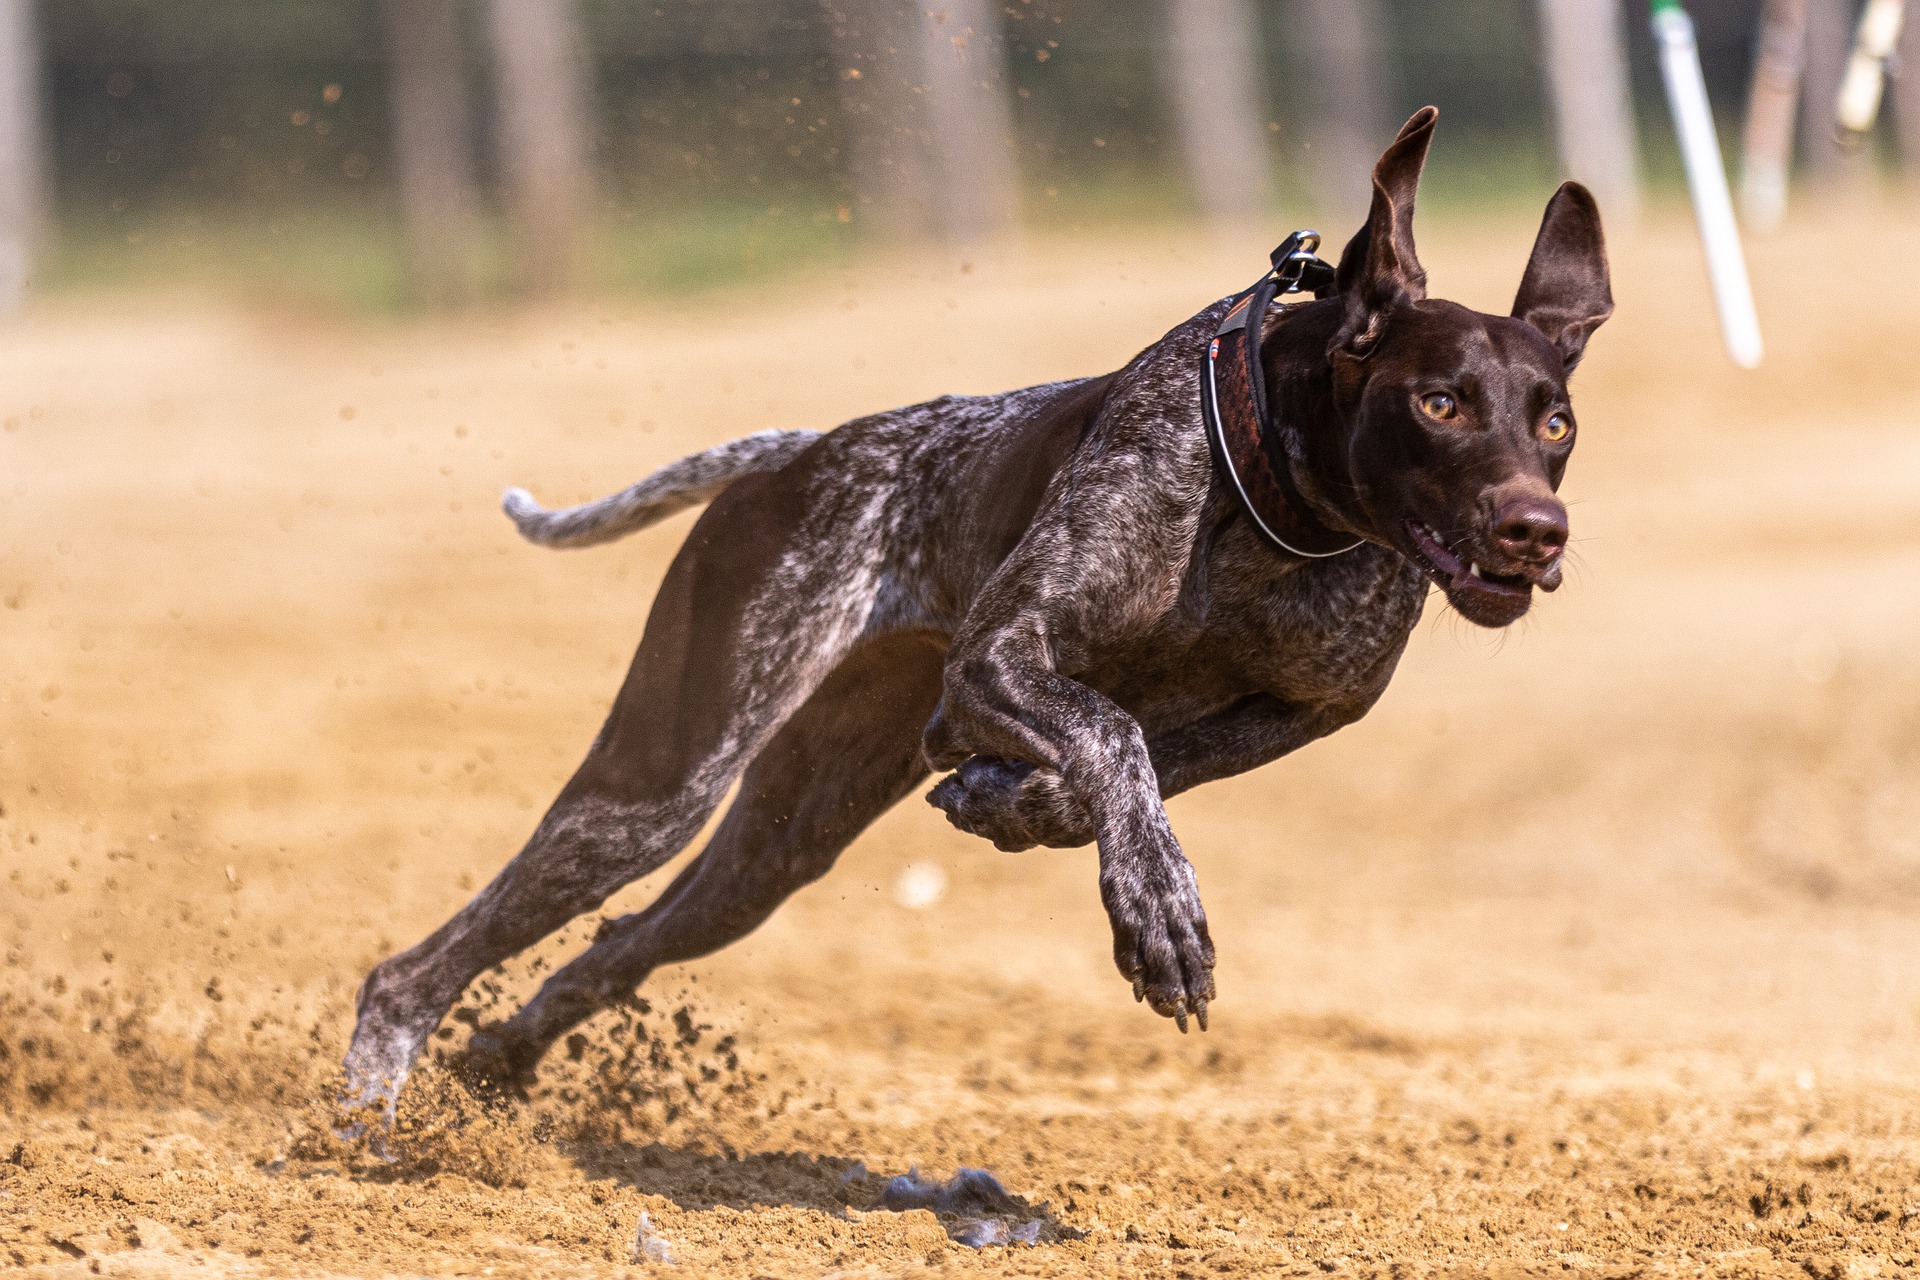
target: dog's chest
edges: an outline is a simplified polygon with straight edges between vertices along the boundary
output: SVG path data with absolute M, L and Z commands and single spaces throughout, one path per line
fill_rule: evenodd
M 1263 548 L 1260 559 L 1226 557 L 1147 635 L 1098 655 L 1081 678 L 1129 709 L 1150 732 L 1159 722 L 1176 723 L 1251 694 L 1268 694 L 1305 707 L 1331 707 L 1371 703 L 1385 687 L 1422 612 L 1427 589 L 1420 574 L 1395 554 L 1368 546 L 1332 561 L 1278 563 Z
M 1397 555 L 1368 545 L 1345 556 L 1307 564 L 1273 582 L 1268 590 L 1235 597 L 1223 611 L 1218 626 L 1241 656 L 1247 677 L 1261 690 L 1294 702 L 1324 705 L 1376 697 L 1389 679 L 1423 610 L 1428 587 L 1420 572 Z

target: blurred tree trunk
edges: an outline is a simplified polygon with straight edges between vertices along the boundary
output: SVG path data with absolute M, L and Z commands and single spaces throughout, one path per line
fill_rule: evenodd
M 1269 184 L 1265 109 L 1259 71 L 1260 31 L 1251 0 L 1167 0 L 1166 69 L 1177 111 L 1182 147 L 1199 211 L 1209 223 L 1230 225 L 1251 220 L 1260 214 Z
M 1632 225 L 1640 213 L 1639 159 L 1619 0 L 1540 0 L 1540 15 L 1562 170 L 1591 189 L 1610 221 Z
M 502 168 L 506 180 L 520 283 L 534 293 L 550 293 L 571 284 L 590 190 L 588 121 L 589 85 L 587 54 L 572 0 L 491 0 L 489 29 L 496 76 Z
M 1920 2 L 1909 0 L 1899 44 L 1894 75 L 1889 85 L 1905 174 L 1910 185 L 1920 194 Z
M 1871 183 L 1874 172 L 1870 148 L 1848 155 L 1835 141 L 1837 97 L 1851 50 L 1858 7 L 1852 0 L 1806 0 L 1806 47 L 1800 108 L 1800 133 L 1808 177 L 1813 184 L 1833 194 L 1857 194 Z
M 898 239 L 934 230 L 932 163 L 919 112 L 920 37 L 913 10 L 892 0 L 822 0 L 828 26 L 842 122 L 843 169 L 849 190 L 848 215 L 862 232 Z
M 1384 90 L 1387 73 L 1380 0 L 1295 0 L 1308 92 L 1311 166 L 1315 179 L 1315 204 L 1338 223 L 1325 230 L 1330 246 L 1337 251 L 1348 233 L 1364 220 L 1371 197 L 1371 166 L 1394 137 Z
M 1786 209 L 1797 108 L 1806 40 L 1806 0 L 1767 0 L 1762 14 L 1744 132 L 1740 198 L 1745 219 L 1754 230 L 1765 232 L 1778 226 Z
M 987 0 L 946 0 L 936 9 L 918 8 L 927 122 L 936 174 L 934 212 L 947 239 L 960 242 L 1008 233 L 1019 218 L 1017 155 L 994 5 Z
M 40 134 L 39 55 L 32 0 L 0 0 L 0 316 L 20 307 L 32 277 L 38 245 L 44 226 L 45 175 Z
M 473 237 L 477 199 L 471 126 L 455 0 L 382 0 L 381 12 L 388 51 L 394 151 L 412 274 L 419 294 L 431 306 L 449 306 L 470 301 L 478 289 Z

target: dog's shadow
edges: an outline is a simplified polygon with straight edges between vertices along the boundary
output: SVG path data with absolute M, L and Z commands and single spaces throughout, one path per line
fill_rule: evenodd
M 948 1183 L 929 1183 L 912 1173 L 900 1178 L 873 1173 L 859 1160 L 794 1152 L 759 1152 L 725 1156 L 653 1143 L 640 1146 L 608 1143 L 583 1143 L 572 1150 L 573 1163 L 590 1179 L 606 1179 L 648 1195 L 659 1195 L 684 1210 L 703 1211 L 724 1207 L 740 1211 L 773 1207 L 807 1208 L 843 1217 L 848 1210 L 867 1212 L 924 1208 L 934 1211 L 951 1238 L 973 1247 L 995 1244 L 1040 1244 L 1080 1238 L 1083 1233 L 1058 1219 L 1046 1203 L 1035 1204 L 1005 1191 L 989 1174 L 965 1169 Z
M 649 1195 L 663 1196 L 682 1209 L 703 1211 L 724 1207 L 741 1210 L 779 1206 L 810 1208 L 833 1213 L 861 1205 L 865 1167 L 852 1159 L 791 1152 L 760 1152 L 731 1156 L 681 1149 L 655 1142 L 640 1146 L 614 1143 L 586 1143 L 572 1148 L 573 1162 L 591 1179 L 607 1179 Z

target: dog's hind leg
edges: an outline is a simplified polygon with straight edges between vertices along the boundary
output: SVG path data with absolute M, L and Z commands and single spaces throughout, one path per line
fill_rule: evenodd
M 826 874 L 842 850 L 870 823 L 917 787 L 927 774 L 918 735 L 939 697 L 943 645 L 924 635 L 907 633 L 868 643 L 848 658 L 767 745 L 745 773 L 739 793 L 709 845 L 647 909 L 606 923 L 592 947 L 553 975 L 530 1002 L 510 1020 L 478 1030 L 468 1046 L 468 1066 L 496 1084 L 524 1084 L 549 1046 L 585 1018 L 631 994 L 654 968 L 707 955 L 752 931 L 795 891 Z
M 661 586 L 636 658 L 612 712 L 585 759 L 519 855 L 467 905 L 422 943 L 375 966 L 360 990 L 357 1024 L 347 1056 L 347 1106 L 391 1108 L 418 1053 L 449 1007 L 476 976 L 602 902 L 621 887 L 666 862 L 695 835 L 740 770 L 825 679 L 859 634 L 875 594 L 879 534 L 859 517 L 871 507 L 870 496 L 807 473 L 751 476 L 726 491 L 694 528 Z

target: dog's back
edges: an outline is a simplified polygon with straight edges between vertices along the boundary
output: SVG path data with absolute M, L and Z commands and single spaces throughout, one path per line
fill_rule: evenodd
M 581 548 L 617 540 L 687 508 L 711 501 L 745 477 L 767 475 L 761 484 L 802 487 L 802 503 L 841 505 L 856 491 L 881 505 L 894 562 L 915 567 L 916 594 L 932 590 L 925 604 L 939 614 L 964 612 L 966 602 L 1023 535 L 1053 477 L 1077 446 L 1107 391 L 1111 375 L 976 397 L 950 396 L 854 420 L 829 433 L 800 430 L 759 432 L 674 461 L 614 495 L 578 506 L 547 511 L 525 489 L 511 488 L 502 497 L 503 508 L 527 540 L 553 548 Z M 855 501 L 848 508 L 872 510 L 872 503 Z

